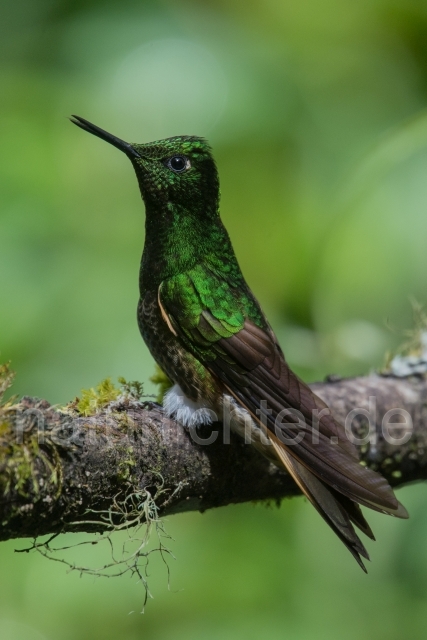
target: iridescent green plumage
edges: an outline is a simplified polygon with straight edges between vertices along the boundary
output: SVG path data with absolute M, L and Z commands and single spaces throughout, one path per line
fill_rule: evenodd
M 225 405 L 231 406 L 231 428 L 243 436 L 249 421 L 252 443 L 265 455 L 287 470 L 300 488 L 364 569 L 360 556 L 369 557 L 354 530 L 353 523 L 371 538 L 372 533 L 358 505 L 400 517 L 408 517 L 383 477 L 359 465 L 355 448 L 347 439 L 343 426 L 329 414 L 325 405 L 289 368 L 272 329 L 242 275 L 229 238 L 219 216 L 219 184 L 217 170 L 208 144 L 203 139 L 187 136 L 176 137 L 148 144 L 127 144 L 80 118 L 75 117 L 75 124 L 111 143 L 126 153 L 134 166 L 146 208 L 146 235 L 140 273 L 140 299 L 138 307 L 138 322 L 141 333 L 155 359 L 178 388 L 168 391 L 170 414 L 202 422 L 206 419 L 205 409 L 213 410 L 219 417 Z

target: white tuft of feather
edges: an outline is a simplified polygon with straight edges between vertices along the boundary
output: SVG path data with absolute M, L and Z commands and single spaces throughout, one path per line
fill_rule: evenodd
M 193 401 L 186 396 L 178 384 L 175 384 L 172 388 L 168 390 L 164 397 L 163 402 L 164 410 L 168 417 L 173 417 L 185 427 L 189 428 L 201 425 L 207 425 L 212 424 L 216 417 L 214 415 L 212 410 L 207 407 L 202 403 Z

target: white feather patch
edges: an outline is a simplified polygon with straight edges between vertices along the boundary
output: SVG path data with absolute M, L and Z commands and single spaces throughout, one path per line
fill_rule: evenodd
M 207 407 L 202 403 L 193 401 L 186 396 L 178 384 L 175 384 L 165 395 L 163 402 L 164 410 L 168 417 L 173 417 L 185 427 L 196 427 L 200 425 L 206 425 L 211 424 L 215 418 L 212 410 Z

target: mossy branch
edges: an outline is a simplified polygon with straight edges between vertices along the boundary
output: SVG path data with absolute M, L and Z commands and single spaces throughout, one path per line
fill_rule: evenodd
M 87 397 L 92 411 L 80 399 L 63 410 L 51 406 L 47 401 L 26 397 L 0 405 L 0 540 L 70 531 L 105 531 L 109 525 L 99 514 L 110 512 L 114 504 L 124 503 L 129 495 L 148 491 L 154 495 L 158 491 L 160 477 L 162 490 L 156 502 L 160 515 L 192 510 L 200 510 L 247 501 L 277 501 L 299 493 L 289 476 L 271 464 L 240 438 L 231 436 L 229 444 L 224 443 L 220 424 L 212 427 L 219 434 L 212 444 L 200 444 L 200 438 L 209 439 L 210 430 L 196 433 L 199 443 L 177 423 L 165 417 L 160 406 L 141 399 L 141 389 L 123 382 L 122 393 L 110 401 L 105 384 Z M 359 447 L 361 461 L 379 471 L 395 486 L 427 478 L 427 380 L 425 375 L 397 376 L 372 375 L 365 377 L 329 381 L 312 386 L 341 420 L 356 407 L 372 410 L 372 398 L 375 398 L 375 438 Z M 395 445 L 383 437 L 382 422 L 384 415 L 393 408 L 405 409 L 412 418 L 413 432 L 407 443 Z M 353 432 L 362 438 L 366 425 L 366 415 L 356 415 L 353 421 Z M 11 373 L 3 367 L 0 378 L 0 391 L 4 392 L 11 380 Z M 117 512 L 117 525 L 124 518 Z M 104 393 L 102 403 L 94 401 Z

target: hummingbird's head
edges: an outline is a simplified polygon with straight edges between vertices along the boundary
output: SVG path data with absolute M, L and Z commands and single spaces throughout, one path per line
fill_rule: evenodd
M 208 143 L 202 138 L 191 136 L 178 136 L 146 144 L 128 143 L 112 135 L 80 117 L 72 116 L 72 122 L 83 129 L 108 142 L 122 151 L 129 157 L 135 169 L 142 195 L 146 205 L 181 206 L 202 216 L 218 214 L 219 183 L 217 170 Z

